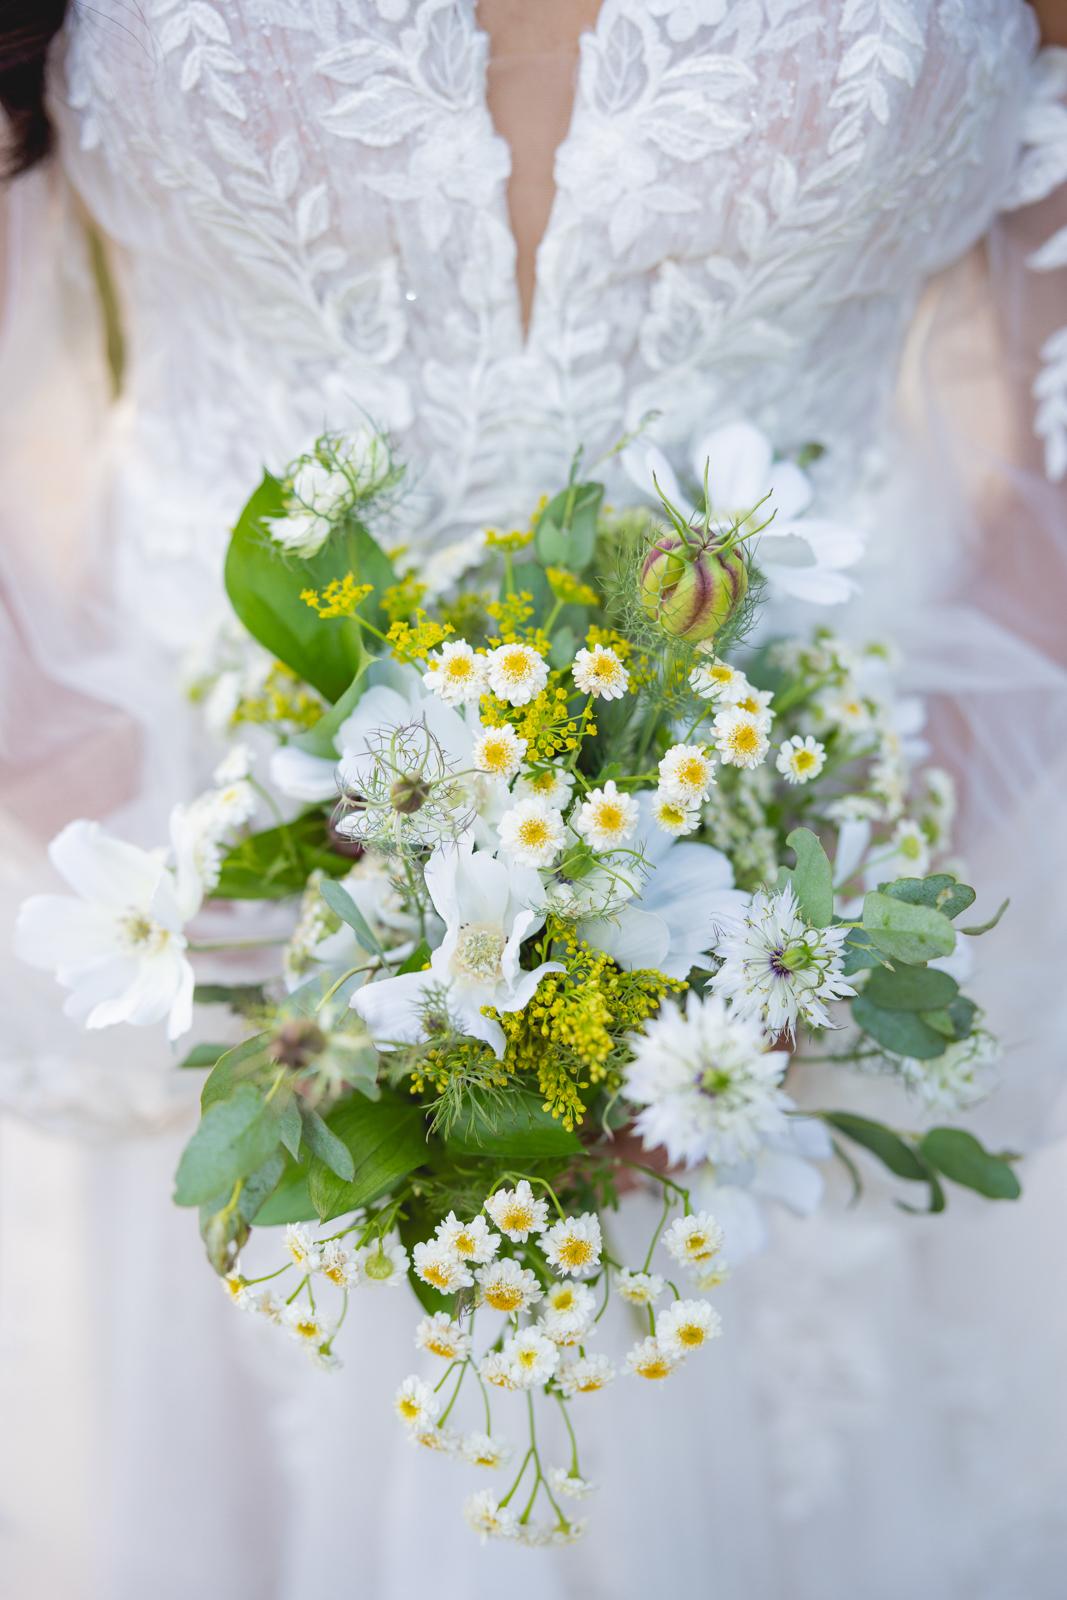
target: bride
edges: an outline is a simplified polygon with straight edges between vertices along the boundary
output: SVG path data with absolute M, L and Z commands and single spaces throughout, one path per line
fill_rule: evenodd
M 1067 54 L 1067 18 L 1049 0 L 277 0 L 71 0 L 3 8 L 0 86 L 21 175 L 9 188 L 0 394 L 3 861 L 10 904 L 51 883 L 43 845 L 72 816 L 102 817 L 123 836 L 153 845 L 175 794 L 197 792 L 218 756 L 182 694 L 179 665 L 220 611 L 226 532 L 264 464 L 279 470 L 320 432 L 375 421 L 411 468 L 404 537 L 429 562 L 489 523 L 504 527 L 561 484 L 579 444 L 594 458 L 653 411 L 646 439 L 679 470 L 708 428 L 744 418 L 786 455 L 816 443 L 816 509 L 864 531 L 857 598 L 824 614 L 847 636 L 890 635 L 929 708 L 928 738 L 963 780 L 962 848 L 990 897 L 1010 881 L 1017 913 L 1000 937 L 992 1021 L 1010 1045 L 1000 1094 L 975 1122 L 1000 1147 L 1054 1136 L 1055 1050 L 1063 1035 L 1057 799 L 1067 697 L 1063 652 L 1067 374 L 1057 188 L 1067 177 Z M 200 1088 L 199 1074 L 175 1074 L 161 1034 L 81 1034 L 41 973 L 4 972 L 2 1303 L 4 1437 L 0 1530 L 10 1600 L 305 1600 L 313 1594 L 635 1597 L 672 1581 L 727 1599 L 1050 1600 L 1062 1593 L 1066 1296 L 1056 1269 L 1066 1177 L 1055 1147 L 1028 1162 L 1027 1198 L 1015 1209 L 955 1203 L 947 1218 L 905 1218 L 878 1194 L 856 1215 L 835 1190 L 817 1217 L 772 1216 L 772 1248 L 739 1268 L 722 1301 L 727 1331 L 701 1388 L 621 1396 L 593 1442 L 604 1505 L 585 1545 L 539 1556 L 499 1546 L 480 1553 L 379 1399 L 410 1366 L 410 1315 L 375 1304 L 334 1379 L 303 1369 L 225 1305 L 167 1185 Z M 607 480 L 616 504 L 641 494 L 616 461 Z M 796 600 L 788 614 L 805 628 L 825 612 Z

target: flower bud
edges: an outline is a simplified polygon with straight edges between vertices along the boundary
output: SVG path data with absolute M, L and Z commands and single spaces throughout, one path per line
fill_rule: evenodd
M 417 771 L 398 778 L 393 784 L 390 791 L 390 798 L 393 809 L 405 815 L 414 815 L 423 807 L 430 795 L 430 786 Z
M 671 634 L 694 643 L 709 639 L 720 629 L 744 595 L 747 587 L 747 568 L 742 548 L 737 544 L 730 546 L 721 534 L 714 531 L 707 535 L 700 529 L 691 529 L 687 540 L 675 531 L 663 530 L 645 554 L 640 577 L 641 600 L 645 609 Z
M 302 1069 L 325 1048 L 327 1042 L 324 1034 L 314 1021 L 309 1019 L 291 1019 L 284 1024 L 268 1048 L 268 1054 L 271 1059 L 292 1069 Z

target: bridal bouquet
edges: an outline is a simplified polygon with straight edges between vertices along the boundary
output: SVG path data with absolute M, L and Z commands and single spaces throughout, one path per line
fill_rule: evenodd
M 953 802 L 947 775 L 917 768 L 916 707 L 895 694 L 893 654 L 881 644 L 855 651 L 822 629 L 807 638 L 764 638 L 759 620 L 774 493 L 750 504 L 716 491 L 736 428 L 708 441 L 703 488 L 668 484 L 658 510 L 610 511 L 579 468 L 523 531 L 481 533 L 418 564 L 389 543 L 400 476 L 382 439 L 325 437 L 280 480 L 267 473 L 234 528 L 225 572 L 235 618 L 190 675 L 215 731 L 243 734 L 218 767 L 215 788 L 172 813 L 170 851 L 145 852 L 79 820 L 53 841 L 52 858 L 77 895 L 31 899 L 19 920 L 19 950 L 71 990 L 65 1009 L 90 1027 L 167 1020 L 172 1040 L 190 1028 L 194 1003 L 229 1003 L 248 1035 L 235 1046 L 198 1045 L 182 1065 L 207 1069 L 201 1120 L 177 1168 L 176 1203 L 197 1210 L 208 1257 L 238 1307 L 277 1323 L 325 1370 L 335 1365 L 350 1296 L 408 1284 L 421 1306 L 413 1343 L 443 1363 L 440 1375 L 407 1377 L 393 1404 L 413 1443 L 493 1473 L 502 1487 L 472 1492 L 464 1512 L 478 1535 L 553 1545 L 582 1533 L 568 1503 L 589 1497 L 570 1409 L 622 1377 L 669 1381 L 721 1331 L 709 1294 L 727 1275 L 723 1232 L 707 1197 L 748 1184 L 771 1156 L 782 1170 L 839 1158 L 860 1188 L 861 1148 L 941 1211 L 945 1178 L 996 1199 L 1019 1194 L 1011 1162 L 951 1125 L 910 1132 L 811 1101 L 804 1068 L 814 1058 L 900 1079 L 928 1113 L 956 1112 L 986 1094 L 996 1050 L 977 1001 L 962 994 L 965 944 L 993 924 L 961 925 L 975 897 L 948 859 Z M 195 987 L 191 924 L 206 897 L 292 906 L 276 977 L 259 985 Z M 619 1252 L 611 1222 L 622 1178 L 660 1193 L 660 1221 L 638 1257 Z M 270 1271 L 247 1275 L 240 1256 L 252 1229 L 283 1229 Z M 628 1351 L 613 1348 L 603 1316 L 614 1298 L 640 1326 Z

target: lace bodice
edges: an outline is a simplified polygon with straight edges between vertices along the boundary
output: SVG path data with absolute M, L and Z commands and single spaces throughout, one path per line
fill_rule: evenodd
M 194 547 L 212 565 L 225 543 L 225 525 L 265 462 L 277 468 L 324 426 L 349 427 L 364 413 L 393 432 L 417 486 L 405 504 L 413 538 L 433 541 L 528 512 L 532 499 L 561 480 L 579 443 L 595 456 L 654 409 L 653 436 L 682 463 L 692 436 L 740 415 L 762 426 L 781 451 L 820 441 L 823 499 L 840 499 L 878 441 L 903 334 L 924 281 L 981 236 L 1007 193 L 1017 155 L 1037 25 L 1021 0 L 603 0 L 596 30 L 584 36 L 571 128 L 556 157 L 557 198 L 538 255 L 532 323 L 524 343 L 506 201 L 509 155 L 485 108 L 486 36 L 477 29 L 474 0 L 151 0 L 78 2 L 53 86 L 67 172 L 119 252 L 132 355 L 130 383 L 146 510 L 141 537 L 172 556 Z

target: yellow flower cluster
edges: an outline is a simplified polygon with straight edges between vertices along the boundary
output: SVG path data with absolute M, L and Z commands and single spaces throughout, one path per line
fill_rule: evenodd
M 427 620 L 425 612 L 416 610 L 414 627 L 407 621 L 398 620 L 392 623 L 387 636 L 397 660 L 408 663 L 424 658 L 455 630 L 448 624 Z
M 535 536 L 535 530 L 532 526 L 528 531 L 514 530 L 505 534 L 500 534 L 493 530 L 486 530 L 486 549 L 494 553 L 512 554 L 529 545 Z
M 276 727 L 287 733 L 303 732 L 315 725 L 325 713 L 326 705 L 307 684 L 281 662 L 275 662 L 263 684 L 260 694 L 254 697 L 242 698 L 235 709 L 231 721 L 232 728 L 243 722 L 263 724 Z
M 356 585 L 354 573 L 350 572 L 341 580 L 334 579 L 326 587 L 320 596 L 319 591 L 309 588 L 301 591 L 301 599 L 323 619 L 352 616 L 361 602 L 374 591 L 374 584 Z
M 381 606 L 391 623 L 399 621 L 407 621 L 416 614 L 420 603 L 427 590 L 427 584 L 416 581 L 413 575 L 409 574 L 401 580 L 398 584 L 385 589 L 381 597 Z
M 614 630 L 593 624 L 588 628 L 585 643 L 587 649 L 592 650 L 599 643 L 602 648 L 612 650 L 627 667 L 630 674 L 630 686 L 631 693 L 654 678 L 654 665 L 644 653 L 635 654 L 634 646 L 625 636 Z
M 485 610 L 497 624 L 497 635 L 488 641 L 494 646 L 504 643 L 524 642 L 546 655 L 549 647 L 548 641 L 540 630 L 527 628 L 523 626 L 534 613 L 532 596 L 528 590 L 510 594 L 502 600 L 485 602 Z
M 554 597 L 560 602 L 595 606 L 599 606 L 600 600 L 593 587 L 581 582 L 578 576 L 562 568 L 548 567 L 545 572 Z
M 486 728 L 511 724 L 517 737 L 527 741 L 526 761 L 550 760 L 563 751 L 576 749 L 584 736 L 595 736 L 597 729 L 587 710 L 575 717 L 568 713 L 568 695 L 574 691 L 563 686 L 564 672 L 551 672 L 547 686 L 541 694 L 524 706 L 517 707 L 491 694 L 482 697 L 480 703 L 481 721 Z

